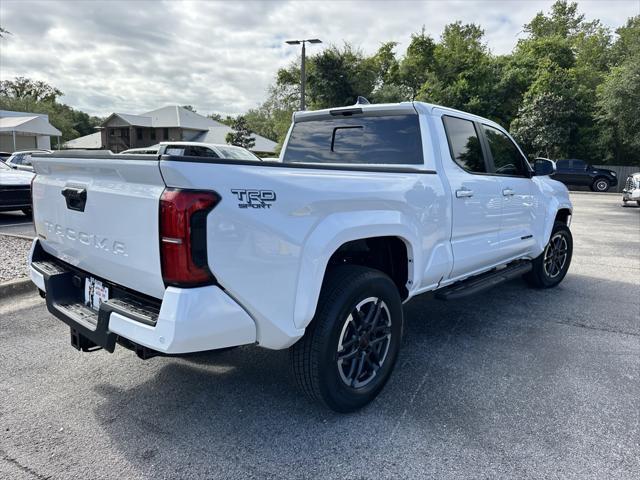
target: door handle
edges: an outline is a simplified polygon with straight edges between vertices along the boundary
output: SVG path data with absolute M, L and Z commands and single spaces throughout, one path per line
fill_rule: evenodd
M 463 189 L 456 190 L 456 197 L 459 198 L 468 198 L 473 196 L 473 191 L 466 188 L 461 188 Z
M 512 196 L 516 193 L 510 188 L 505 188 L 507 189 L 503 189 L 502 192 L 503 196 Z

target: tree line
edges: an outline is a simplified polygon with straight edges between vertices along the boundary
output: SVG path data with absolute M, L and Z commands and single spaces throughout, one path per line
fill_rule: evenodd
M 305 100 L 310 110 L 354 104 L 360 94 L 375 103 L 419 100 L 454 108 L 492 119 L 511 131 L 528 155 L 552 158 L 581 158 L 596 164 L 640 165 L 640 15 L 631 18 L 613 33 L 597 20 L 589 21 L 578 11 L 577 4 L 561 0 L 552 5 L 548 13 L 540 12 L 524 27 L 524 35 L 509 55 L 492 55 L 484 39 L 484 31 L 479 25 L 457 22 L 447 25 L 438 41 L 422 30 L 413 34 L 405 54 L 399 57 L 396 42 L 385 42 L 370 56 L 351 45 L 333 46 L 307 58 L 307 84 Z M 294 112 L 299 104 L 299 60 L 278 71 L 265 102 L 244 114 L 248 126 L 257 133 L 282 143 Z
M 640 165 L 640 16 L 631 17 L 613 32 L 597 20 L 587 21 L 575 3 L 559 0 L 546 12 L 539 12 L 523 29 L 524 35 L 508 55 L 495 55 L 488 49 L 481 26 L 457 22 L 447 25 L 437 41 L 423 30 L 412 34 L 405 55 L 398 55 L 396 42 L 383 42 L 374 54 L 368 55 L 351 45 L 333 46 L 307 58 L 306 103 L 311 110 L 354 104 L 359 95 L 375 103 L 419 100 L 458 109 L 492 119 L 510 130 L 530 157 L 543 156 L 554 159 L 575 157 L 597 164 Z M 282 144 L 290 124 L 292 113 L 299 107 L 300 73 L 299 60 L 278 71 L 265 100 L 260 106 L 237 117 L 212 113 L 209 117 L 236 128 L 243 138 L 229 137 L 229 143 L 244 142 L 251 131 Z M 61 131 L 63 141 L 94 132 L 102 120 L 58 102 L 63 92 L 45 83 L 20 77 L 0 82 L 0 109 L 48 113 L 51 123 Z

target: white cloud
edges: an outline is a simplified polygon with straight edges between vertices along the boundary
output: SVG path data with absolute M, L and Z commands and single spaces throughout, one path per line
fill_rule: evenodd
M 544 0 L 518 1 L 429 1 L 425 2 L 345 1 L 294 2 L 290 1 L 217 2 L 139 1 L 24 1 L 4 0 L 0 3 L 0 23 L 12 33 L 0 42 L 0 79 L 8 79 L 19 75 L 45 80 L 65 92 L 64 102 L 91 113 L 103 115 L 115 111 L 137 113 L 167 104 L 192 104 L 201 112 L 240 113 L 262 102 L 277 70 L 299 56 L 299 49 L 283 44 L 288 38 L 319 37 L 326 43 L 341 44 L 345 41 L 373 53 L 382 42 L 392 40 L 399 42 L 399 52 L 404 51 L 412 34 L 425 26 L 427 32 L 437 39 L 446 24 L 456 21 L 479 23 L 485 30 L 487 43 L 494 53 L 507 53 L 513 48 L 524 25 L 539 11 L 548 9 L 552 2 Z M 597 18 L 614 30 L 630 16 L 640 14 L 640 0 L 579 1 L 580 10 L 590 19 Z M 323 46 L 311 46 L 311 54 Z

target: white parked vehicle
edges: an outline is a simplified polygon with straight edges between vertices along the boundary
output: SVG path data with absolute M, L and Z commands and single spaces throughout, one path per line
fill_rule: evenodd
M 27 215 L 31 215 L 31 181 L 34 175 L 32 172 L 15 170 L 0 161 L 0 212 L 20 210 Z
M 433 105 L 417 102 L 385 105 L 361 105 L 295 114 L 279 163 L 185 155 L 168 145 L 161 156 L 61 153 L 35 159 L 36 175 L 33 185 L 36 234 L 30 256 L 30 278 L 46 296 L 48 310 L 71 327 L 72 345 L 87 352 L 101 347 L 112 353 L 117 343 L 145 358 L 158 354 L 175 355 L 255 343 L 269 349 L 291 348 L 292 369 L 305 393 L 338 411 L 353 411 L 376 397 L 391 374 L 400 348 L 403 325 L 402 303 L 421 293 L 435 291 L 442 300 L 454 300 L 522 275 L 535 287 L 552 287 L 563 281 L 572 257 L 572 237 L 569 229 L 572 207 L 566 186 L 547 177 L 555 170 L 552 161 L 538 161 L 533 170 L 505 129 L 484 118 Z
M 32 159 L 32 155 L 36 153 L 40 154 L 47 153 L 51 153 L 51 150 L 30 150 L 26 151 L 19 151 L 15 152 L 5 160 L 6 164 L 13 169 L 22 170 L 26 171 L 33 172 Z
M 631 174 L 627 177 L 623 191 L 623 205 L 630 201 L 632 202 L 635 201 L 639 207 L 640 205 L 640 172 Z
M 199 142 L 186 142 L 161 142 L 160 144 L 144 148 L 135 148 L 123 151 L 121 154 L 143 154 L 162 155 L 167 154 L 175 156 L 205 157 L 214 158 L 238 160 L 242 160 L 261 161 L 262 159 L 244 148 L 236 146 L 223 144 L 215 144 Z

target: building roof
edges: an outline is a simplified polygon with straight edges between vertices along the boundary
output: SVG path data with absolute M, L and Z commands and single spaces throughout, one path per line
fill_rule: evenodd
M 102 149 L 102 143 L 101 132 L 97 132 L 68 141 L 63 145 L 63 148 L 70 149 Z
M 106 125 L 113 117 L 118 117 L 125 122 L 133 126 L 149 127 L 153 127 L 152 122 L 150 117 L 142 115 L 137 115 L 122 113 L 113 113 L 102 122 L 103 125 Z
M 19 116 L 0 116 L 0 132 L 15 132 L 21 134 L 48 135 L 59 136 L 63 134 L 48 122 L 48 118 L 42 115 L 32 114 L 33 115 Z
M 132 126 L 156 128 L 178 128 L 196 131 L 190 141 L 210 143 L 226 144 L 226 134 L 233 131 L 229 126 L 179 106 L 166 106 L 138 115 L 119 113 L 112 113 L 101 125 L 106 126 L 109 121 L 116 117 Z M 94 145 L 101 142 L 100 133 L 78 138 L 67 142 L 64 148 L 102 148 L 99 146 L 79 146 L 83 145 Z M 258 152 L 271 153 L 275 152 L 277 143 L 254 133 L 255 145 L 251 150 Z

